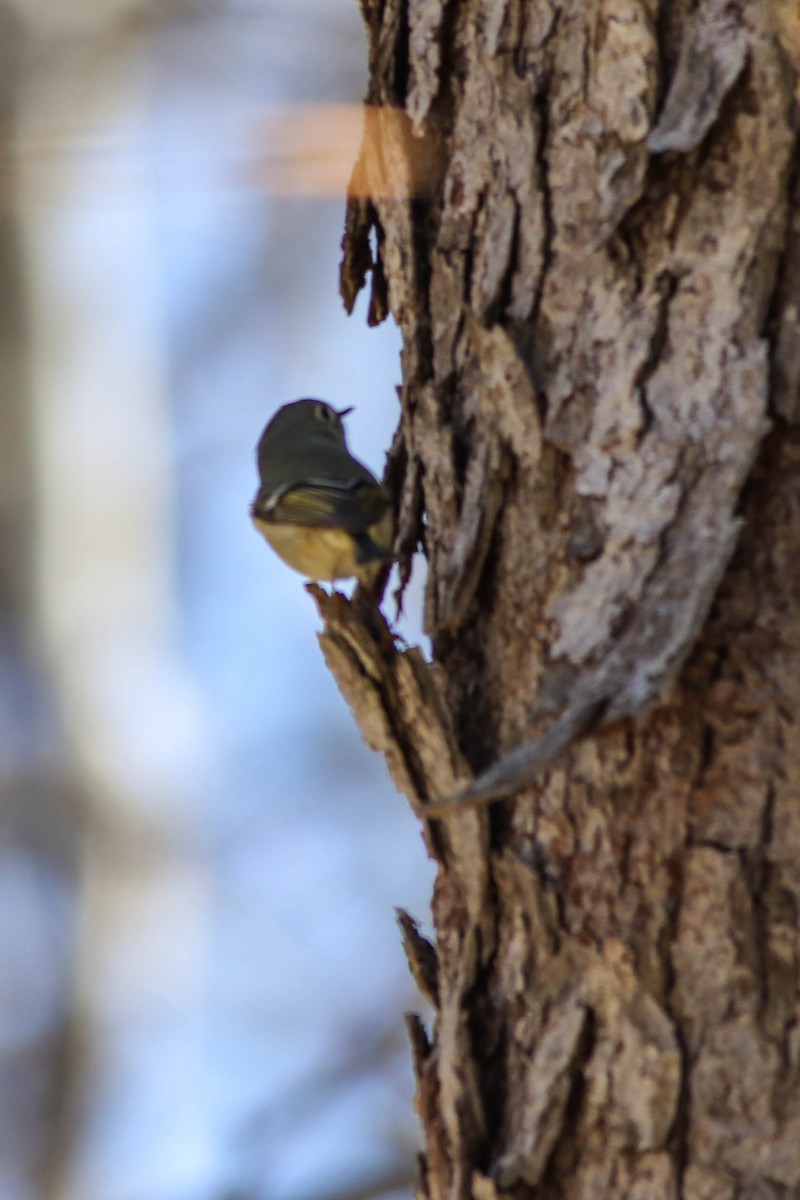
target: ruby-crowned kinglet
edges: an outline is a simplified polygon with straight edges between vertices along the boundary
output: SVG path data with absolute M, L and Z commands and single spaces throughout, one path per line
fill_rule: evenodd
M 351 409 L 338 410 L 317 399 L 302 399 L 281 407 L 265 427 L 258 444 L 257 457 L 261 484 L 251 508 L 252 521 L 271 546 L 287 564 L 314 581 L 329 581 L 356 576 L 368 583 L 381 565 L 392 561 L 393 525 L 389 495 L 369 470 L 348 452 L 342 419 Z

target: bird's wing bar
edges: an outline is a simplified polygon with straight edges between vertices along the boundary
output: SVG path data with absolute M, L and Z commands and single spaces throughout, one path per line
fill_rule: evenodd
M 253 507 L 253 513 L 261 519 L 274 524 L 293 524 L 326 528 L 342 528 L 356 536 L 380 519 L 387 507 L 386 496 L 378 484 L 360 480 L 345 486 L 328 480 L 310 479 L 301 484 L 285 486 L 266 496 L 259 494 Z

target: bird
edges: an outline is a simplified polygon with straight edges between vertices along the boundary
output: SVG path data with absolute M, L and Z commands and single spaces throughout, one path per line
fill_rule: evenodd
M 254 525 L 281 559 L 292 568 L 315 582 L 330 582 L 355 576 L 363 584 L 371 585 L 380 568 L 392 563 L 393 521 L 390 495 L 368 468 L 349 453 L 343 420 L 353 408 L 339 410 L 319 399 L 303 398 L 280 407 L 265 427 L 256 448 L 260 485 L 249 511 Z

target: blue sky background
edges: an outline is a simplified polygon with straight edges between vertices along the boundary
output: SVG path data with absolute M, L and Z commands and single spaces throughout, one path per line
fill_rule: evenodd
M 352 450 L 379 473 L 396 423 L 400 340 L 390 324 L 368 330 L 364 304 L 348 319 L 337 296 L 343 196 L 314 197 L 271 186 L 270 137 L 283 105 L 358 102 L 364 91 L 366 51 L 355 0 L 100 5 L 63 0 L 58 5 L 8 4 L 17 24 L 13 215 L 20 247 L 25 454 L 30 458 L 33 574 L 28 628 L 52 768 L 69 778 L 73 873 L 9 837 L 0 849 L 0 950 L 6 983 L 0 991 L 0 1105 L 26 1078 L 19 1054 L 66 1028 L 71 1067 L 52 1076 L 67 1126 L 46 1185 L 41 1182 L 47 1131 L 0 1157 L 0 1200 L 49 1196 L 89 1200 L 197 1200 L 228 1196 L 304 1200 L 411 1171 L 417 1135 L 401 1013 L 419 1004 L 405 966 L 392 911 L 398 903 L 425 919 L 432 874 L 417 824 L 357 732 L 317 649 L 318 617 L 301 579 L 276 559 L 250 526 L 247 510 L 256 486 L 254 448 L 263 425 L 280 404 L 305 394 L 356 407 L 348 423 Z M 13 705 L 0 709 L 0 739 L 19 718 Z M 29 803 L 50 804 L 43 789 Z

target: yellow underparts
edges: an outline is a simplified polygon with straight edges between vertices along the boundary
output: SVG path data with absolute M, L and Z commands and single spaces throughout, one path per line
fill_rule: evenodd
M 269 544 L 285 563 L 311 580 L 326 582 L 357 576 L 367 582 L 381 563 L 360 563 L 356 562 L 357 546 L 350 534 L 341 529 L 313 527 L 294 524 L 275 524 L 253 517 L 254 524 Z M 392 527 L 391 514 L 387 513 L 381 520 L 369 529 L 370 538 L 380 547 L 391 547 Z

